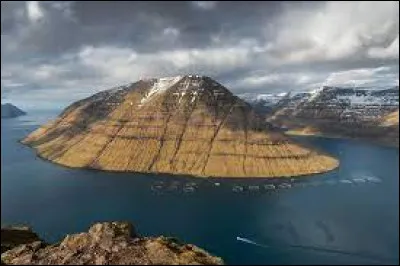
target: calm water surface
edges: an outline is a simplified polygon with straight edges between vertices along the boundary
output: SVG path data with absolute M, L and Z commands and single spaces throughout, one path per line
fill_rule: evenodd
M 186 242 L 195 244 L 233 264 L 399 264 L 399 150 L 347 140 L 302 137 L 298 139 L 316 146 L 340 158 L 341 164 L 338 169 L 330 173 L 295 179 L 242 181 L 236 180 L 205 180 L 182 177 L 100 172 L 87 170 L 70 169 L 44 161 L 36 157 L 33 150 L 18 143 L 18 141 L 57 113 L 37 113 L 1 122 L 1 224 L 28 224 L 47 241 L 59 241 L 64 234 L 85 231 L 94 221 L 129 220 L 136 226 L 138 232 L 143 235 L 161 235 L 175 236 Z M 330 253 L 312 249 L 308 246 L 340 251 L 342 253 Z M 237 237 L 249 239 L 258 245 L 238 241 Z M 265 186 L 272 183 L 276 188 Z M 292 244 L 298 248 L 289 248 Z

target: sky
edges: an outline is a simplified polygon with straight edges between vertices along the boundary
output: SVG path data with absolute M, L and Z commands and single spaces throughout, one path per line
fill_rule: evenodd
M 215 79 L 236 94 L 261 94 L 311 90 L 324 85 L 339 86 L 360 86 L 378 88 L 399 85 L 399 2 L 282 2 L 254 2 L 250 1 L 236 2 L 200 1 L 178 2 L 120 2 L 116 1 L 88 2 L 35 1 L 21 2 L 1 1 L 1 99 L 28 107 L 62 107 L 96 92 L 143 79 L 188 74 L 206 75 Z

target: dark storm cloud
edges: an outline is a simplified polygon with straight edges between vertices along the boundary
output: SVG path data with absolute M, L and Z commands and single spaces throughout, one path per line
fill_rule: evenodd
M 258 92 L 289 90 L 304 90 L 330 82 L 347 84 L 345 79 L 357 79 L 359 84 L 367 83 L 374 87 L 378 82 L 388 86 L 398 83 L 398 45 L 399 39 L 398 2 L 315 2 L 260 2 L 256 1 L 230 2 L 205 1 L 183 2 L 106 1 L 92 2 L 88 1 L 70 2 L 55 1 L 37 2 L 7 2 L 1 1 L 1 24 L 2 88 L 8 89 L 10 97 L 38 98 L 38 93 L 48 92 L 47 97 L 62 98 L 68 101 L 82 95 L 135 80 L 142 77 L 197 73 L 211 76 L 230 87 L 235 92 Z
M 220 2 L 211 10 L 201 10 L 189 2 L 153 2 L 126 1 L 122 2 L 112 1 L 93 2 L 89 1 L 72 2 L 63 8 L 71 10 L 68 15 L 63 14 L 64 10 L 55 8 L 53 3 L 41 3 L 41 8 L 44 16 L 39 25 L 31 28 L 29 36 L 30 41 L 19 44 L 21 48 L 36 52 L 53 54 L 80 48 L 84 44 L 108 45 L 128 45 L 140 52 L 150 52 L 156 49 L 170 49 L 175 47 L 176 43 L 172 45 L 161 38 L 164 29 L 169 27 L 179 30 L 179 38 L 178 47 L 183 48 L 203 47 L 210 44 L 212 35 L 219 35 L 226 40 L 260 35 L 260 28 L 253 26 L 265 22 L 267 18 L 272 19 L 281 8 L 278 3 L 270 2 L 234 2 L 228 3 Z M 2 34 L 10 34 L 14 31 L 24 31 L 25 24 L 30 22 L 23 3 L 6 3 L 2 9 Z M 21 16 L 15 16 L 19 12 Z

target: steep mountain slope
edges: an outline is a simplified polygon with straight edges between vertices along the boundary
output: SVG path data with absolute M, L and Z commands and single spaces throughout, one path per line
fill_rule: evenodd
M 399 110 L 393 112 L 388 114 L 382 118 L 381 123 L 382 126 L 394 126 L 399 125 Z
M 267 120 L 272 123 L 292 129 L 291 133 L 333 135 L 339 137 L 366 138 L 378 140 L 381 139 L 386 143 L 390 143 L 398 146 L 398 132 L 395 125 L 398 121 L 395 115 L 399 108 L 399 87 L 381 90 L 365 89 L 352 89 L 329 87 L 324 87 L 311 93 L 300 93 L 280 101 L 273 107 L 273 110 Z
M 7 103 L 1 105 L 1 118 L 14 118 L 23 115 L 27 114 L 26 113 L 15 106 L 9 103 Z
M 353 89 L 330 87 L 324 87 L 309 93 L 299 93 L 287 98 L 283 99 L 277 103 L 274 107 L 276 115 L 283 115 L 301 118 L 326 119 L 334 119 L 343 121 L 347 120 L 354 121 L 374 121 L 398 109 L 399 107 L 399 89 L 395 88 L 380 90 Z
M 335 168 L 338 164 L 337 160 L 320 152 L 299 145 L 290 141 L 280 133 L 273 131 L 265 121 L 255 113 L 251 106 L 232 94 L 224 87 L 210 78 L 197 76 L 178 76 L 178 77 L 144 80 L 112 90 L 99 93 L 71 105 L 54 121 L 40 128 L 28 136 L 23 142 L 35 148 L 40 156 L 57 163 L 72 167 L 84 167 L 104 170 L 183 174 L 198 176 L 233 177 L 266 177 L 299 175 L 323 172 Z

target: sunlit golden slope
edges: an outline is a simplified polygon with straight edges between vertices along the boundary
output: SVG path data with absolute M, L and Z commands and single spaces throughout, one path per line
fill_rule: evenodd
M 386 116 L 382 119 L 382 125 L 385 126 L 392 126 L 399 125 L 399 110 L 396 111 L 391 113 Z
M 268 129 L 268 125 L 257 116 L 249 105 L 230 93 L 225 87 L 207 77 L 191 76 L 178 77 L 140 81 L 125 87 L 99 93 L 71 105 L 54 121 L 31 133 L 23 142 L 35 148 L 40 156 L 54 162 L 71 167 L 79 167 L 99 169 L 103 170 L 183 174 L 205 177 L 268 177 L 291 176 L 323 172 L 337 167 L 338 161 L 332 157 L 294 143 L 279 133 Z

